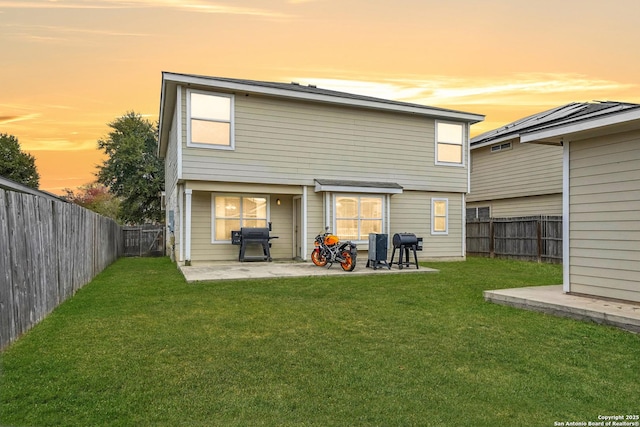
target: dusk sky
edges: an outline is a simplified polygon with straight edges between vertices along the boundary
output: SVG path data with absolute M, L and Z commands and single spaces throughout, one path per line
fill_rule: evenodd
M 484 122 L 472 126 L 472 136 L 525 116 L 574 101 L 610 100 L 640 103 L 640 3 L 635 0 L 245 0 L 0 0 L 0 132 L 17 136 L 23 149 L 36 157 L 41 189 L 56 193 L 91 182 L 101 157 L 96 141 L 108 135 L 108 123 L 132 110 L 155 122 L 158 118 L 162 71 L 283 82 L 295 81 L 325 88 L 447 108 L 487 115 Z

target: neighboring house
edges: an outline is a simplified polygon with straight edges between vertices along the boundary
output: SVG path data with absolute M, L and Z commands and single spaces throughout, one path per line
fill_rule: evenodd
M 563 174 L 563 240 L 564 292 L 640 302 L 640 104 L 602 102 L 594 105 L 591 112 L 577 116 L 568 115 L 553 122 L 530 127 L 520 132 L 518 138 L 518 143 L 529 143 L 534 149 L 539 144 L 555 145 L 562 150 Z
M 533 145 L 521 143 L 521 135 L 533 129 L 568 120 L 576 120 L 609 114 L 623 108 L 628 104 L 616 102 L 596 102 L 592 103 L 572 103 L 538 113 L 477 136 L 471 139 L 471 192 L 467 198 L 467 218 L 492 217 L 517 217 L 539 215 L 562 215 L 562 148 L 554 145 Z
M 420 258 L 461 259 L 465 258 L 464 217 L 465 197 L 469 189 L 468 146 L 469 125 L 484 120 L 482 115 L 325 90 L 312 86 L 169 73 L 164 72 L 162 80 L 159 132 L 159 156 L 165 160 L 166 172 L 165 194 L 168 226 L 174 235 L 176 260 L 189 264 L 194 261 L 238 260 L 238 247 L 231 244 L 231 231 L 246 227 L 265 227 L 272 222 L 272 254 L 273 259 L 309 259 L 314 237 L 327 226 L 342 239 L 356 240 L 365 251 L 369 233 L 413 232 L 425 239 Z
M 0 175 L 0 189 L 4 189 L 10 191 L 28 194 L 45 198 L 52 201 L 56 201 L 69 202 L 63 198 L 42 190 L 35 189 L 24 184 L 15 181 Z

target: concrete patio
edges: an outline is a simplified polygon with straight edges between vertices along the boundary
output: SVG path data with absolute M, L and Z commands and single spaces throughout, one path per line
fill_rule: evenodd
M 640 333 L 640 304 L 618 301 L 600 299 L 586 296 L 567 294 L 563 293 L 562 285 L 542 286 L 484 291 L 485 300 L 495 303 L 529 310 L 542 312 L 558 316 L 590 321 L 613 326 L 636 333 Z
M 366 267 L 366 259 L 362 264 L 358 264 L 352 272 L 343 271 L 339 264 L 335 264 L 330 268 L 316 266 L 310 262 L 221 262 L 195 263 L 191 266 L 180 265 L 179 267 L 187 282 L 247 279 L 295 277 L 330 276 L 340 275 L 347 276 L 397 274 L 421 274 L 438 272 L 438 270 L 422 267 L 418 269 L 413 265 L 400 269 L 395 264 L 391 269 L 383 268 L 374 269 Z

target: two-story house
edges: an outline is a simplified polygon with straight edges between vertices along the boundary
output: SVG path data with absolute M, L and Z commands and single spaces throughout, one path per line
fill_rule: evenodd
M 179 262 L 229 260 L 238 260 L 238 247 L 231 244 L 231 232 L 242 227 L 265 227 L 271 222 L 273 236 L 271 254 L 274 259 L 309 259 L 314 237 L 327 226 L 342 239 L 354 240 L 366 251 L 369 233 L 392 234 L 399 232 L 412 232 L 424 238 L 424 247 L 419 258 L 460 259 L 465 258 L 464 214 L 466 194 L 469 190 L 469 126 L 484 119 L 482 115 L 321 89 L 314 86 L 189 75 L 163 72 L 162 79 L 159 131 L 159 156 L 165 160 L 166 174 L 165 196 L 167 224 L 175 240 L 175 256 Z
M 472 138 L 470 143 L 471 169 L 471 192 L 467 198 L 467 218 L 494 217 L 518 217 L 544 215 L 562 216 L 562 185 L 563 151 L 561 146 L 550 144 L 522 144 L 521 137 L 527 132 L 570 120 L 586 120 L 615 113 L 631 104 L 611 101 L 573 102 L 520 119 Z

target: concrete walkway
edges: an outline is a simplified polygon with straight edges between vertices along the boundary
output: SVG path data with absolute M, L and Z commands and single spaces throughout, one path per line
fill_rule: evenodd
M 552 314 L 557 316 L 568 317 L 581 320 L 588 320 L 603 324 L 610 325 L 636 333 L 640 333 L 640 304 L 629 303 L 568 294 L 563 293 L 562 285 L 555 285 L 484 291 L 485 300 L 499 304 Z
M 418 269 L 413 265 L 400 269 L 395 265 L 391 269 L 383 268 L 374 269 L 366 268 L 366 259 L 362 264 L 358 264 L 352 273 L 343 271 L 339 264 L 335 264 L 330 268 L 316 266 L 310 262 L 245 262 L 195 263 L 191 266 L 179 266 L 179 267 L 187 282 L 246 279 L 293 277 L 326 276 L 340 275 L 345 276 L 355 275 L 406 274 L 420 274 L 437 272 L 438 270 L 422 267 Z

